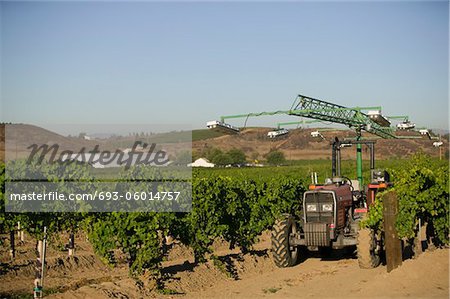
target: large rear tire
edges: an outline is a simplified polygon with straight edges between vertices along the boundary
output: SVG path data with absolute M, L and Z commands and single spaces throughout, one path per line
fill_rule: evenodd
M 367 228 L 359 229 L 358 236 L 357 252 L 359 267 L 365 269 L 375 268 L 380 264 L 381 260 L 380 256 L 378 252 L 376 252 L 377 245 L 374 231 Z
M 275 225 L 273 226 L 271 239 L 272 245 L 272 252 L 274 261 L 276 265 L 281 268 L 290 267 L 295 265 L 297 261 L 298 257 L 299 250 L 298 246 L 294 246 L 290 244 L 289 240 L 291 235 L 296 233 L 297 229 L 294 217 L 290 215 L 286 215 L 286 216 L 276 221 Z

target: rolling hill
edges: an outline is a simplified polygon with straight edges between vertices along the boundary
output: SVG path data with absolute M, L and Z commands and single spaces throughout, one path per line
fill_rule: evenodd
M 248 158 L 263 159 L 268 152 L 275 150 L 283 152 L 288 160 L 330 159 L 330 141 L 336 137 L 341 138 L 355 138 L 355 132 L 348 130 L 335 130 L 321 132 L 325 139 L 311 137 L 311 132 L 316 129 L 292 129 L 289 134 L 278 139 L 267 139 L 267 133 L 271 128 L 248 128 L 242 130 L 240 134 L 234 135 L 227 135 L 209 130 L 192 130 L 192 146 L 193 152 L 200 153 L 209 148 L 219 148 L 225 151 L 234 148 L 244 151 Z M 76 137 L 66 137 L 37 126 L 26 124 L 9 125 L 7 148 L 8 152 L 16 157 L 25 157 L 28 151 L 26 148 L 33 140 L 42 144 L 59 144 L 60 149 L 75 149 L 84 146 L 88 149 L 98 143 L 104 148 L 112 149 L 117 146 L 130 141 L 130 137 L 115 137 L 107 139 L 86 140 Z M 375 152 L 377 159 L 400 158 L 405 158 L 417 152 L 422 151 L 433 156 L 439 157 L 439 149 L 433 146 L 434 140 L 423 138 L 416 132 L 399 132 L 403 136 L 408 136 L 415 139 L 377 139 Z M 179 132 L 171 132 L 153 135 L 150 140 L 164 145 L 167 140 L 176 140 L 178 135 L 184 135 Z M 4 161 L 5 145 L 5 125 L 0 125 L 0 156 Z M 355 159 L 355 148 L 344 148 L 342 152 L 342 159 Z M 449 145 L 447 140 L 443 140 L 444 144 L 441 150 L 443 157 L 448 151 Z M 364 158 L 368 158 L 368 149 L 363 145 L 363 152 Z M 366 133 L 363 138 L 377 138 Z M 183 142 L 186 140 L 178 140 Z
M 321 132 L 325 139 L 311 137 L 311 132 L 317 129 L 292 129 L 288 135 L 277 139 L 271 139 L 267 138 L 267 132 L 273 129 L 265 128 L 249 128 L 243 130 L 237 135 L 225 135 L 215 138 L 193 141 L 193 151 L 201 152 L 209 147 L 215 147 L 225 150 L 235 148 L 243 150 L 248 157 L 254 157 L 263 158 L 265 154 L 273 150 L 278 150 L 284 153 L 287 159 L 292 160 L 329 159 L 331 155 L 331 150 L 330 143 L 336 136 L 340 139 L 349 138 L 355 138 L 356 134 L 352 131 L 348 130 L 334 130 Z M 363 137 L 368 139 L 376 139 L 375 152 L 377 159 L 405 158 L 417 152 L 421 151 L 433 156 L 439 156 L 439 148 L 435 148 L 433 145 L 434 140 L 430 140 L 416 132 L 401 132 L 397 134 L 411 139 L 377 139 L 377 137 L 369 134 L 363 134 Z M 355 148 L 343 148 L 342 153 L 342 159 L 355 159 Z M 448 142 L 443 139 L 442 156 L 448 149 Z M 363 155 L 368 159 L 368 151 L 367 147 L 363 146 Z

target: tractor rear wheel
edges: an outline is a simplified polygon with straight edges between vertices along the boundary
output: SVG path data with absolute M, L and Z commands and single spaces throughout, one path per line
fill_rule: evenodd
M 375 232 L 372 230 L 367 228 L 359 229 L 358 236 L 357 252 L 359 267 L 365 269 L 375 268 L 380 264 L 381 260 L 379 253 L 375 251 L 377 247 Z
M 298 246 L 292 245 L 290 244 L 290 240 L 291 236 L 297 232 L 297 229 L 294 217 L 290 215 L 286 215 L 286 216 L 276 221 L 273 227 L 272 232 L 271 240 L 272 246 L 272 252 L 274 261 L 276 265 L 281 268 L 290 267 L 295 265 L 297 261 L 299 249 Z

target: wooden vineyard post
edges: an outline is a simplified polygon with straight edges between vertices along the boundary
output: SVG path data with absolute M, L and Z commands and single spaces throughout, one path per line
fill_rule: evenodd
M 35 271 L 34 290 L 34 294 L 33 299 L 43 298 L 44 275 L 45 265 L 46 246 L 47 240 L 46 227 L 44 227 L 44 237 L 43 241 L 39 240 L 37 244 L 36 252 L 37 258 L 35 266 Z
M 418 222 L 418 230 L 416 238 L 414 240 L 414 259 L 419 257 L 419 256 L 423 251 L 427 249 L 427 237 L 426 235 L 427 223 L 423 223 L 421 219 L 419 217 Z
M 45 265 L 46 252 L 47 244 L 47 229 L 44 225 L 44 236 L 42 248 L 42 257 L 41 262 L 42 260 L 41 277 L 41 284 L 42 288 L 44 287 L 44 283 Z
M 15 256 L 15 233 L 14 229 L 11 229 L 10 232 L 10 256 L 11 260 L 14 260 Z
M 25 243 L 24 242 L 24 232 L 21 226 L 20 220 L 17 225 L 17 236 L 21 244 Z
M 75 254 L 75 247 L 74 242 L 75 244 L 74 237 L 74 233 L 71 232 L 69 236 L 68 251 L 68 255 L 69 257 L 73 257 Z
M 33 299 L 42 298 L 42 284 L 41 277 L 42 261 L 43 243 L 40 239 L 37 243 L 36 254 L 35 272 L 34 289 L 34 294 Z
M 23 244 L 25 242 L 24 231 L 22 227 L 21 226 L 20 222 L 18 222 L 18 236 L 20 240 L 21 243 Z
M 390 272 L 394 269 L 398 267 L 402 264 L 402 250 L 401 241 L 398 237 L 398 234 L 395 225 L 396 221 L 396 217 L 398 213 L 398 200 L 396 192 L 387 192 L 383 197 L 383 210 L 384 226 L 385 236 L 386 254 L 387 272 Z

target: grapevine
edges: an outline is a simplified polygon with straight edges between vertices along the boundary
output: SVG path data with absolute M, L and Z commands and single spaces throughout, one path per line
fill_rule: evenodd
M 433 225 L 439 242 L 448 244 L 449 240 L 449 178 L 448 165 L 440 165 L 429 157 L 420 153 L 416 155 L 402 167 L 391 170 L 393 179 L 394 187 L 389 190 L 396 192 L 399 202 L 399 210 L 396 222 L 396 227 L 400 238 L 413 238 L 417 232 L 418 227 L 418 219 Z M 383 193 L 379 193 L 376 202 L 371 208 L 369 213 L 369 217 L 365 224 L 370 227 L 381 229 L 383 216 L 382 211 L 382 201 Z

